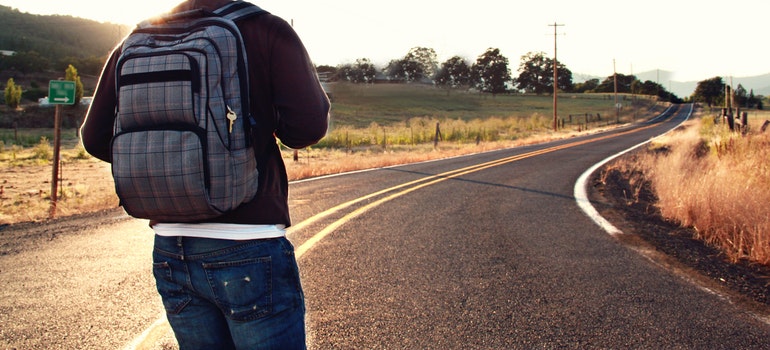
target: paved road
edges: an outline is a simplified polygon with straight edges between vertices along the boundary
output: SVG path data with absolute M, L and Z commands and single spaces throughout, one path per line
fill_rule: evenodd
M 156 299 L 151 271 L 152 236 L 146 221 L 129 219 L 121 211 L 107 213 L 81 218 L 68 218 L 49 223 L 15 225 L 0 231 L 0 349 L 119 349 L 132 340 L 160 316 L 160 300 Z
M 572 191 L 580 174 L 597 162 L 670 129 L 687 117 L 690 108 L 682 108 L 637 132 L 617 131 L 603 135 L 435 162 L 412 165 L 295 184 L 292 189 L 293 198 L 304 203 L 330 203 L 301 214 L 302 219 L 321 210 L 381 190 L 392 190 L 358 203 L 293 234 L 299 243 L 330 225 L 340 225 L 300 258 L 308 302 L 311 347 L 315 349 L 434 348 L 488 349 L 493 348 L 770 348 L 770 327 L 718 297 L 683 280 L 627 248 L 594 224 L 577 206 Z
M 495 348 L 684 348 L 692 349 L 769 348 L 770 326 L 746 311 L 664 269 L 621 244 L 591 221 L 577 206 L 573 194 L 574 184 L 583 171 L 609 156 L 673 128 L 687 116 L 689 109 L 682 107 L 638 128 L 538 145 L 445 160 L 343 175 L 292 183 L 290 189 L 294 223 L 289 236 L 297 248 L 308 308 L 309 345 L 311 349 L 442 348 L 484 349 Z M 159 317 L 160 304 L 154 292 L 149 271 L 150 236 L 143 221 L 113 218 L 102 223 L 91 223 L 77 234 L 67 234 L 68 227 L 50 228 L 36 235 L 38 241 L 53 236 L 44 248 L 0 255 L 0 348 L 119 348 L 130 343 Z M 157 332 L 139 337 L 159 348 L 169 348 L 168 339 L 154 337 L 168 331 L 163 326 L 149 328 Z M 9 259 L 31 262 L 23 267 L 12 267 Z

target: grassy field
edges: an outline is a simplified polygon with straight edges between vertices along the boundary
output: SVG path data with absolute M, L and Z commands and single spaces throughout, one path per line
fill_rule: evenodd
M 413 118 L 426 117 L 469 121 L 493 117 L 502 118 L 513 117 L 528 118 L 534 115 L 543 116 L 551 122 L 553 114 L 553 101 L 550 95 L 501 94 L 495 96 L 464 91 L 452 91 L 419 84 L 410 85 L 396 84 L 370 85 L 340 83 L 332 85 L 334 122 L 356 128 L 366 128 L 373 122 L 383 125 L 389 125 L 405 122 Z M 574 115 L 577 124 L 577 115 L 590 114 L 601 114 L 606 122 L 615 118 L 614 97 L 610 94 L 559 94 L 558 113 L 560 117 L 566 118 L 570 115 Z M 623 117 L 633 117 L 632 102 L 636 102 L 635 107 L 650 106 L 650 99 L 642 96 L 619 95 L 619 102 L 624 104 Z
M 441 141 L 464 143 L 487 142 L 522 139 L 550 132 L 553 128 L 553 100 L 551 96 L 541 96 L 514 94 L 493 96 L 486 94 L 452 91 L 421 85 L 363 85 L 339 84 L 333 86 L 332 92 L 334 99 L 330 133 L 317 147 L 352 149 L 361 146 L 367 147 L 377 145 L 386 148 L 391 145 L 418 145 L 434 142 L 439 129 Z M 623 104 L 620 114 L 616 114 L 614 96 L 605 94 L 561 94 L 558 103 L 560 132 L 584 131 L 622 122 L 630 122 L 646 113 L 656 104 L 646 97 L 621 95 L 618 101 Z

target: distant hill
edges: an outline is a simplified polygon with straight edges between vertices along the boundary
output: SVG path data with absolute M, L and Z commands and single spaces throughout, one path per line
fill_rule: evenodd
M 682 99 L 683 98 L 690 97 L 693 93 L 697 85 L 697 82 L 682 82 L 673 80 L 675 75 L 673 72 L 662 70 L 654 70 L 636 74 L 637 78 L 642 81 L 651 81 L 659 84 Z M 711 78 L 712 77 L 704 77 L 703 80 Z
M 747 91 L 753 90 L 755 95 L 770 96 L 770 73 L 762 75 L 747 77 L 732 77 L 732 82 L 730 77 L 723 77 L 723 82 L 736 88 L 738 85 L 742 85 Z M 670 81 L 670 90 L 681 97 L 691 96 L 694 92 L 699 81 L 690 81 L 686 82 Z M 666 86 L 667 83 L 661 77 L 661 85 Z M 713 78 L 713 76 L 705 77 L 700 81 Z M 654 72 L 646 72 L 649 74 L 654 74 Z
M 753 89 L 755 95 L 770 96 L 770 73 L 764 75 L 749 77 L 736 77 L 732 78 L 733 86 L 737 87 L 738 84 L 741 84 L 747 91 L 751 91 Z M 730 79 L 726 78 L 724 83 L 730 84 Z
M 51 16 L 23 13 L 16 9 L 0 5 L 0 56 L 0 88 L 4 88 L 7 80 L 12 77 L 15 83 L 23 88 L 23 103 L 35 103 L 38 99 L 47 95 L 48 82 L 62 77 L 67 66 L 71 64 L 77 69 L 87 95 L 93 93 L 97 77 L 109 53 L 132 29 L 127 26 L 109 23 L 103 23 L 75 17 L 55 15 Z M 27 57 L 42 58 L 41 62 L 47 62 L 40 66 L 19 67 L 9 56 L 23 53 Z M 38 62 L 28 60 L 24 62 Z
M 662 70 L 654 70 L 635 74 L 636 78 L 642 81 L 654 81 L 681 98 L 689 97 L 694 93 L 699 81 L 680 81 L 672 80 L 674 73 Z M 770 73 L 751 77 L 732 77 L 732 86 L 737 87 L 740 83 L 746 91 L 754 90 L 754 95 L 770 96 Z M 598 79 L 601 81 L 607 78 L 578 73 L 572 75 L 575 82 L 583 82 L 592 79 Z M 726 85 L 730 83 L 730 77 L 722 77 Z M 704 77 L 700 80 L 710 79 L 714 77 Z
M 104 58 L 131 29 L 127 26 L 109 23 L 103 23 L 85 19 L 58 15 L 48 16 L 23 13 L 17 9 L 0 5 L 0 22 L 2 26 L 0 33 L 0 50 L 5 51 L 22 52 L 35 51 L 52 62 L 56 62 L 66 57 L 83 58 L 97 57 Z
M 699 81 L 680 81 L 672 80 L 675 74 L 672 72 L 661 70 L 655 70 L 634 74 L 642 82 L 649 80 L 658 83 L 665 88 L 681 98 L 685 98 L 691 96 L 694 92 Z M 735 88 L 740 84 L 749 92 L 753 89 L 755 95 L 770 96 L 770 73 L 758 76 L 746 77 L 732 77 L 732 84 Z M 582 74 L 573 74 L 574 80 L 580 82 L 595 79 L 603 80 L 607 78 Z M 723 81 L 727 84 L 731 83 L 729 77 L 723 77 Z M 702 78 L 702 80 L 713 78 L 712 76 Z

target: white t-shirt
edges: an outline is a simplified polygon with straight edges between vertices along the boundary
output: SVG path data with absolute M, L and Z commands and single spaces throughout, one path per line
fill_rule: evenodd
M 156 234 L 162 236 L 178 236 L 219 239 L 234 240 L 247 240 L 260 239 L 279 238 L 285 236 L 285 225 L 256 225 L 242 224 L 220 223 L 156 223 L 152 227 Z

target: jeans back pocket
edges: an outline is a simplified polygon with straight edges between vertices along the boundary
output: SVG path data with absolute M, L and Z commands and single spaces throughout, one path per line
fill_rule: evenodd
M 183 285 L 175 281 L 171 265 L 167 261 L 153 262 L 153 274 L 155 278 L 157 290 L 161 296 L 166 311 L 171 314 L 179 314 L 192 299 L 188 293 L 184 289 Z
M 245 321 L 254 320 L 269 315 L 272 311 L 272 279 L 271 256 L 227 262 L 204 263 L 202 266 L 205 272 L 216 303 L 229 318 L 236 321 Z

